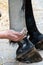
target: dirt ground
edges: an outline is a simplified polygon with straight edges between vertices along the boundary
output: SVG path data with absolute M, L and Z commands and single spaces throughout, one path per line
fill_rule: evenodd
M 9 16 L 8 11 L 8 0 L 0 0 L 0 15 L 1 13 L 0 22 L 0 31 L 4 30 L 9 29 L 9 18 L 8 14 Z
M 39 65 L 43 65 L 43 61 L 37 63 L 33 63 L 29 64 L 17 62 L 15 59 L 16 57 L 16 50 L 18 46 L 17 44 L 13 45 L 11 45 L 9 44 L 9 40 L 3 39 L 5 40 L 0 39 L 0 65 L 2 64 L 3 65 L 37 65 L 35 64 Z M 9 29 L 10 25 L 9 17 L 8 14 L 9 16 L 8 11 L 9 13 L 8 4 L 8 0 L 0 0 L 0 15 L 1 13 L 0 22 L 0 31 L 6 30 Z M 32 0 L 33 7 L 34 13 L 35 18 L 37 26 L 40 32 L 43 33 L 43 7 L 42 4 L 43 6 L 43 1 L 42 0 L 38 1 L 40 0 Z M 39 51 L 39 52 L 43 58 L 43 51 Z M 36 7 L 36 5 L 37 5 L 37 6 Z

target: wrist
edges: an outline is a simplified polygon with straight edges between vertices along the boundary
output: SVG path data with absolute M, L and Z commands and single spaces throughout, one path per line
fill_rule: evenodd
M 1 31 L 0 34 L 0 38 L 6 39 L 8 36 L 7 32 L 5 31 Z

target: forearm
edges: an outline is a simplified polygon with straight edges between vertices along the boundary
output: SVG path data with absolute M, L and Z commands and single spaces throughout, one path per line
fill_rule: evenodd
M 6 31 L 1 31 L 0 34 L 0 39 L 7 39 L 7 35 Z

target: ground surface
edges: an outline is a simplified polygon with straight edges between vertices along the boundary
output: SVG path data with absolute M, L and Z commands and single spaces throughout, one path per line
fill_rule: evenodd
M 16 50 L 18 46 L 17 44 L 13 45 L 10 45 L 8 41 L 9 40 L 1 40 L 0 38 L 0 63 L 4 65 L 37 65 L 35 64 L 39 65 L 43 65 L 43 61 L 37 63 L 33 63 L 29 64 L 17 62 L 15 59 L 16 57 Z M 40 1 L 38 0 L 34 1 L 36 0 L 32 0 L 34 13 L 37 26 L 40 32 L 43 33 L 43 1 L 41 0 Z M 9 29 L 9 22 L 8 9 L 7 10 L 8 7 L 7 0 L 0 0 L 0 12 L 2 15 L 2 17 L 0 19 L 0 31 L 3 30 Z M 43 51 L 39 51 L 39 52 L 43 58 Z M 7 4 L 7 5 L 6 6 L 6 4 Z M 37 5 L 37 6 L 36 7 L 36 5 Z

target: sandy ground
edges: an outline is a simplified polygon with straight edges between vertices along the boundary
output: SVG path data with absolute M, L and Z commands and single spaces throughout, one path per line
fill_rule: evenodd
M 37 63 L 33 63 L 29 64 L 17 62 L 15 59 L 16 57 L 16 50 L 18 46 L 17 44 L 13 45 L 11 45 L 9 44 L 9 40 L 1 40 L 0 38 L 0 63 L 4 65 L 37 65 L 35 64 L 39 65 L 43 65 L 43 61 Z M 34 1 L 36 0 L 32 0 L 33 8 L 36 22 L 38 28 L 41 33 L 43 33 L 43 7 L 42 4 L 43 6 L 43 1 L 41 0 L 40 1 L 38 0 Z M 0 0 L 0 12 L 2 15 L 2 17 L 0 19 L 0 31 L 2 31 L 8 29 L 9 29 L 9 18 L 8 14 L 9 16 L 8 11 L 8 1 L 6 0 Z M 39 51 L 39 52 L 43 58 L 43 51 Z M 37 5 L 37 6 L 36 7 L 36 5 Z

